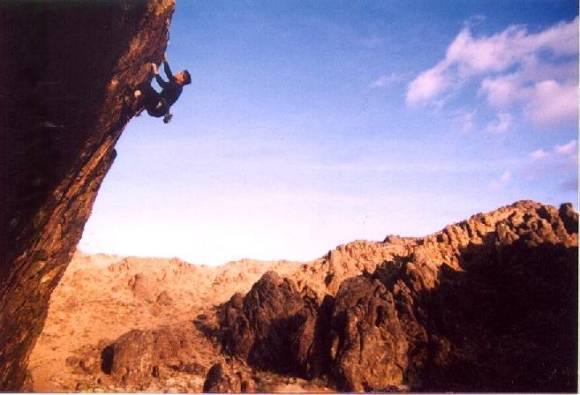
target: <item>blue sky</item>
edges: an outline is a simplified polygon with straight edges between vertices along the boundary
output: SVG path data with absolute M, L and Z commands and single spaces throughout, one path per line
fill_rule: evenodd
M 84 251 L 149 256 L 177 256 L 195 263 L 217 264 L 241 258 L 310 260 L 339 245 L 356 239 L 381 240 L 388 234 L 422 236 L 481 211 L 491 210 L 519 199 L 532 199 L 555 205 L 577 199 L 577 165 L 578 8 L 575 1 L 526 1 L 178 1 L 172 23 L 168 57 L 174 70 L 189 68 L 193 79 L 172 111 L 175 116 L 169 125 L 143 115 L 130 122 L 117 146 L 118 156 L 101 189 L 79 248 Z

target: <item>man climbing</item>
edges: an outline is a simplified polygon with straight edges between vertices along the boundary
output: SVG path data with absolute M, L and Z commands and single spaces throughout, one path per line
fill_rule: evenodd
M 169 111 L 171 106 L 175 103 L 181 94 L 184 86 L 191 83 L 191 76 L 187 70 L 181 71 L 173 75 L 166 59 L 164 59 L 164 71 L 169 81 L 164 81 L 159 75 L 158 68 L 155 63 L 151 63 L 151 74 L 146 84 L 134 92 L 134 97 L 139 99 L 142 95 L 142 105 L 149 115 L 155 117 L 163 117 L 163 123 L 169 123 L 173 115 Z M 151 85 L 151 83 L 153 76 L 162 89 L 159 94 Z

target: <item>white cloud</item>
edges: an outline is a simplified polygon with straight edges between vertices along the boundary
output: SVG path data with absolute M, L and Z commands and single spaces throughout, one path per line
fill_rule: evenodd
M 578 54 L 578 16 L 570 23 L 561 22 L 550 28 L 538 33 L 528 35 L 523 37 L 523 47 L 527 47 L 529 52 L 534 51 L 539 48 L 552 50 L 555 55 L 574 55 Z
M 503 187 L 508 184 L 511 180 L 512 179 L 512 175 L 510 171 L 504 171 L 504 172 L 498 179 L 494 180 L 490 183 L 490 187 L 494 189 L 499 189 Z
M 547 158 L 551 155 L 543 149 L 539 149 L 534 151 L 530 154 L 530 155 L 533 160 L 542 160 Z
M 559 178 L 570 179 L 572 176 L 577 179 L 577 167 L 578 163 L 577 150 L 577 140 L 574 139 L 562 145 L 556 145 L 549 149 L 540 148 L 530 153 L 528 158 L 520 163 L 520 169 L 517 174 L 529 180 L 534 180 L 543 177 Z
M 537 124 L 546 125 L 577 119 L 578 103 L 578 88 L 576 83 L 569 83 L 561 84 L 553 80 L 547 80 L 536 83 L 529 97 L 529 101 L 525 108 L 526 115 Z
M 475 121 L 476 111 L 464 112 L 466 111 L 462 111 L 454 118 L 453 122 L 455 126 L 460 132 L 464 133 L 468 133 L 472 131 L 475 127 Z
M 556 145 L 554 148 L 554 153 L 561 157 L 564 162 L 568 164 L 572 164 L 577 172 L 578 159 L 577 140 L 574 139 L 566 144 L 562 145 Z
M 485 130 L 491 133 L 498 134 L 508 132 L 511 127 L 513 122 L 513 118 L 511 114 L 507 113 L 499 113 L 496 119 L 488 124 Z
M 378 89 L 385 88 L 389 86 L 402 80 L 402 76 L 393 72 L 391 74 L 387 75 L 383 75 L 379 77 L 368 86 L 371 88 Z
M 555 152 L 559 154 L 566 155 L 574 154 L 575 155 L 577 151 L 577 140 L 573 139 L 575 140 L 571 140 L 569 143 L 562 145 L 556 145 L 554 149 Z
M 513 26 L 500 33 L 492 36 L 479 39 L 473 37 L 469 28 L 464 28 L 450 45 L 447 50 L 446 55 L 447 64 L 456 66 L 460 75 L 466 77 L 493 71 L 500 71 L 504 70 L 516 62 L 519 53 L 509 46 L 518 39 L 523 33 L 517 26 Z
M 406 102 L 411 105 L 420 103 L 434 98 L 443 92 L 447 90 L 450 85 L 450 81 L 445 72 L 446 64 L 439 64 L 437 66 L 422 73 L 410 83 L 407 91 Z
M 574 139 L 567 143 L 562 145 L 555 145 L 552 150 L 548 151 L 542 148 L 534 151 L 530 153 L 530 157 L 535 161 L 550 158 L 554 160 L 558 160 L 563 157 L 574 158 L 577 156 L 577 140 Z
M 522 94 L 519 79 L 517 75 L 510 75 L 502 76 L 494 78 L 485 78 L 481 83 L 479 93 L 485 95 L 488 104 L 498 109 L 506 109 L 519 100 Z
M 574 119 L 577 115 L 577 90 L 578 72 L 577 68 L 578 42 L 578 16 L 573 21 L 560 23 L 539 32 L 531 33 L 523 25 L 513 25 L 501 32 L 489 36 L 475 37 L 467 25 L 448 46 L 444 58 L 433 67 L 420 73 L 407 87 L 406 100 L 408 105 L 433 103 L 441 96 L 455 90 L 464 82 L 474 79 L 480 80 L 479 95 L 484 97 L 489 105 L 504 113 L 517 104 L 521 106 L 526 117 L 536 124 L 543 125 Z

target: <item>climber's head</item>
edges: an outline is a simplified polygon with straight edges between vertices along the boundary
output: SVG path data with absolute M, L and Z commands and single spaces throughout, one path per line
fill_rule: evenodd
M 190 73 L 186 70 L 185 70 L 178 72 L 174 77 L 175 81 L 180 85 L 187 85 L 191 83 L 191 78 Z

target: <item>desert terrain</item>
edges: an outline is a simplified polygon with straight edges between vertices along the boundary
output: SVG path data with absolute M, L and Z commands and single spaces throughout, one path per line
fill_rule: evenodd
M 383 242 L 357 241 L 341 246 L 310 262 L 242 260 L 215 267 L 187 263 L 176 258 L 170 259 L 87 255 L 77 251 L 50 300 L 47 321 L 30 358 L 27 386 L 34 391 L 279 392 L 392 391 L 529 391 L 574 390 L 577 378 L 576 335 L 577 301 L 577 214 L 569 204 L 557 208 L 529 201 L 521 201 L 486 214 L 479 214 L 421 239 L 387 236 Z

